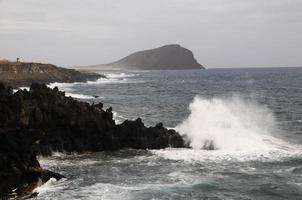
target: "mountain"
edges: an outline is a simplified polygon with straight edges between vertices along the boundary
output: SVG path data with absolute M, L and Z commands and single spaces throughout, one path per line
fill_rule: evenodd
M 151 70 L 159 70 L 165 69 L 163 70 L 186 69 L 204 69 L 204 67 L 195 60 L 193 52 L 177 44 L 171 44 L 173 45 L 168 45 L 153 49 L 136 52 L 122 59 L 112 63 L 100 65 L 89 66 L 88 68 L 102 69 L 106 69 L 110 68 L 115 69 L 128 69 Z
M 29 86 L 32 82 L 40 83 L 63 82 L 83 82 L 89 80 L 95 80 L 103 76 L 102 75 L 90 73 L 84 73 L 77 71 L 73 69 L 68 69 L 49 64 L 33 63 L 17 62 L 0 62 L 0 82 L 8 84 L 15 87 L 25 86 Z

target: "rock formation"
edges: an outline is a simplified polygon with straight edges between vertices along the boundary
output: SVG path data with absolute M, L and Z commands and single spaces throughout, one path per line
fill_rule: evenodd
M 89 80 L 95 80 L 103 76 L 92 73 L 82 73 L 77 71 L 73 69 L 62 68 L 54 65 L 49 64 L 33 63 L 9 62 L 0 62 L 0 78 L 1 82 L 5 83 L 14 87 L 26 86 L 30 86 L 30 84 L 34 82 L 39 83 L 63 82 L 83 82 Z
M 42 170 L 37 159 L 37 155 L 50 156 L 55 151 L 67 153 L 75 152 L 79 153 L 103 151 L 104 150 L 116 150 L 124 148 L 147 149 L 158 149 L 168 147 L 184 147 L 184 142 L 180 135 L 173 130 L 168 130 L 160 123 L 153 127 L 145 127 L 140 118 L 134 121 L 126 121 L 119 125 L 115 124 L 111 107 L 104 111 L 102 103 L 92 104 L 80 102 L 70 97 L 65 97 L 64 92 L 59 91 L 58 88 L 50 89 L 44 84 L 32 84 L 30 90 L 19 90 L 14 94 L 11 87 L 0 84 L 0 191 L 1 195 L 10 195 L 13 189 L 18 188 L 15 193 L 20 196 L 28 195 L 38 183 L 42 183 L 53 177 L 60 180 L 63 176 L 43 169 Z
M 89 66 L 86 68 L 95 69 L 109 68 L 118 69 L 127 69 L 150 70 L 160 70 L 164 69 L 164 70 L 187 69 L 204 69 L 204 67 L 196 61 L 191 51 L 176 44 L 171 45 L 167 45 L 159 48 L 142 51 L 137 52 L 130 55 L 118 61 L 112 63 L 101 65 Z M 81 67 L 81 69 L 85 69 L 85 67 Z

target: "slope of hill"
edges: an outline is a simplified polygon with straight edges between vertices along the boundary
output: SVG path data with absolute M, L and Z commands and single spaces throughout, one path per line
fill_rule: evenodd
M 79 69 L 121 69 L 128 69 L 151 70 L 160 70 L 165 69 L 169 70 L 180 69 L 204 69 L 204 67 L 195 60 L 193 52 L 176 44 L 171 44 L 173 45 L 168 45 L 154 49 L 146 50 L 137 52 L 130 55 L 122 59 L 112 63 L 99 65 L 90 66 L 84 67 L 80 67 Z
M 89 80 L 95 80 L 101 77 L 102 75 L 91 73 L 84 73 L 77 71 L 73 69 L 69 69 L 58 67 L 54 65 L 50 64 L 15 62 L 0 62 L 0 82 L 16 87 L 23 86 L 29 86 L 32 82 L 40 83 L 63 82 L 81 82 Z

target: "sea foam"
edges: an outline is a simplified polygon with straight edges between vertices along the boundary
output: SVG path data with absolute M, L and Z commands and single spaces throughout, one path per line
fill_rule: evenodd
M 212 143 L 215 149 L 225 149 L 239 150 L 259 148 L 267 148 L 264 139 L 277 129 L 275 119 L 271 111 L 267 107 L 258 104 L 252 101 L 245 100 L 237 96 L 228 99 L 226 98 L 218 98 L 208 99 L 200 97 L 196 97 L 190 105 L 189 109 L 191 113 L 187 119 L 176 127 L 176 130 L 180 132 L 182 135 L 186 135 L 190 141 L 190 145 L 195 149 L 200 149 L 207 146 L 208 143 Z
M 254 101 L 248 100 L 238 96 L 234 96 L 230 98 L 204 98 L 198 95 L 189 106 L 190 116 L 174 128 L 186 139 L 186 141 L 193 149 L 170 149 L 154 151 L 154 153 L 169 159 L 191 160 L 215 160 L 224 159 L 247 160 L 273 160 L 299 156 L 302 152 L 302 146 L 289 143 L 278 138 L 279 130 L 275 117 L 269 108 Z

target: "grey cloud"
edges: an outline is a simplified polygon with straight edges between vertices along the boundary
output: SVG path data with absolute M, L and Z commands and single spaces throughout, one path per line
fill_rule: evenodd
M 302 49 L 302 1 L 298 0 L 151 0 L 89 0 L 85 1 L 79 0 L 0 0 L 0 44 L 6 48 L 0 48 L 0 57 L 14 58 L 21 57 L 26 60 L 37 60 L 66 66 L 104 63 L 112 61 L 137 50 L 155 47 L 170 43 L 179 43 L 195 52 L 196 57 L 203 65 L 216 67 L 231 66 L 237 67 L 254 66 L 275 66 L 302 65 L 302 59 L 299 53 Z

